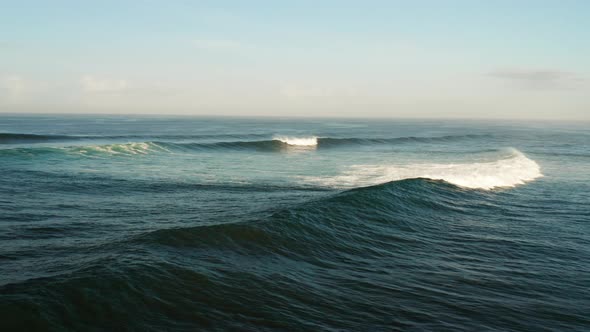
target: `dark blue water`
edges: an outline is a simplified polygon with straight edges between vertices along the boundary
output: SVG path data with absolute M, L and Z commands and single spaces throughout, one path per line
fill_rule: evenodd
M 443 121 L 261 119 L 113 116 L 31 116 L 1 115 L 0 120 L 0 331 L 73 330 L 191 331 L 196 330 L 302 330 L 523 331 L 590 331 L 590 130 L 588 124 Z

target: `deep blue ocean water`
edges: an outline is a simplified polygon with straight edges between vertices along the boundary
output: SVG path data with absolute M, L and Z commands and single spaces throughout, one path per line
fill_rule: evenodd
M 65 330 L 191 331 L 195 330 L 328 331 L 590 331 L 590 123 L 490 122 L 485 121 L 228 118 L 131 116 L 0 115 L 0 331 Z

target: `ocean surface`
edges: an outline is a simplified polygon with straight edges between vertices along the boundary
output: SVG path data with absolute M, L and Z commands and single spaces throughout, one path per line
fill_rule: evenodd
M 117 331 L 254 331 L 590 331 L 590 123 L 507 122 L 419 120 L 366 120 L 128 116 L 0 115 L 0 331 Z

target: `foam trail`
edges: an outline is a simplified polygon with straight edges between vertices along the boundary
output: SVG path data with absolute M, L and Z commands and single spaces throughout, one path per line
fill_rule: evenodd
M 280 141 L 289 145 L 298 146 L 317 146 L 318 142 L 318 138 L 314 136 L 310 137 L 296 137 L 280 136 L 276 136 L 272 138 L 275 140 Z
M 151 142 L 139 142 L 137 143 L 114 144 L 106 145 L 86 146 L 72 149 L 72 153 L 73 152 L 85 155 L 97 153 L 101 154 L 118 155 L 126 155 L 147 154 L 151 151 L 169 151 L 155 143 Z
M 341 175 L 329 178 L 307 178 L 308 181 L 327 186 L 346 188 L 375 185 L 392 181 L 414 178 L 427 178 L 435 180 L 443 180 L 461 187 L 487 190 L 500 187 L 513 187 L 533 180 L 543 176 L 539 165 L 516 149 L 510 149 L 510 157 L 490 162 L 484 162 L 461 164 L 425 164 L 399 165 L 354 165 Z

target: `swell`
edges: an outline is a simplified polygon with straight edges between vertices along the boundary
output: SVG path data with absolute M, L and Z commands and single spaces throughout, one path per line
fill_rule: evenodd
M 202 222 L 195 226 L 154 230 L 128 237 L 113 237 L 106 242 L 100 242 L 87 248 L 88 253 L 100 251 L 120 250 L 129 246 L 136 247 L 157 248 L 161 246 L 184 248 L 205 248 L 212 251 L 234 249 L 238 252 L 248 251 L 252 253 L 279 254 L 287 257 L 304 256 L 311 260 L 321 258 L 322 252 L 329 256 L 330 249 L 346 251 L 357 250 L 364 245 L 373 246 L 380 241 L 394 240 L 404 243 L 413 239 L 392 234 L 384 237 L 382 233 L 384 227 L 391 233 L 401 232 L 413 234 L 450 213 L 462 213 L 465 206 L 474 200 L 480 202 L 486 197 L 477 191 L 467 191 L 444 182 L 425 179 L 409 179 L 363 188 L 358 188 L 334 194 L 329 194 L 292 206 L 273 208 L 244 215 L 239 222 L 229 222 L 225 220 Z M 59 229 L 55 234 L 63 233 L 64 229 Z M 124 185 L 123 181 L 116 186 Z
M 155 243 L 172 246 L 214 247 L 218 249 L 226 249 L 246 246 L 256 250 L 268 250 L 290 255 L 318 255 L 318 251 L 325 252 L 336 249 L 348 251 L 352 240 L 355 248 L 364 243 L 374 245 L 376 241 L 395 238 L 398 242 L 412 241 L 412 235 L 404 239 L 393 234 L 384 237 L 382 232 L 386 227 L 388 233 L 401 232 L 418 235 L 425 229 L 436 225 L 437 220 L 441 220 L 451 215 L 461 214 L 474 215 L 470 210 L 482 209 L 482 203 L 489 199 L 488 193 L 463 189 L 443 181 L 426 179 L 406 179 L 367 187 L 357 188 L 326 196 L 291 207 L 280 209 L 271 213 L 269 217 L 239 222 L 158 230 L 146 233 L 131 239 L 133 243 Z M 486 205 L 482 213 L 489 213 L 490 206 Z
M 384 138 L 319 138 L 318 140 L 320 145 L 326 147 L 332 147 L 352 145 L 382 145 L 408 143 L 440 143 L 465 140 L 469 140 L 492 137 L 488 135 L 468 134 L 466 135 L 450 135 L 429 137 L 411 136 L 404 137 Z
M 569 152 L 553 151 L 549 152 L 541 151 L 532 151 L 529 153 L 536 155 L 547 156 L 557 158 L 563 157 L 584 158 L 590 158 L 590 153 L 579 152 Z
M 328 192 L 333 190 L 328 188 L 315 186 L 305 183 L 294 183 L 290 185 L 284 185 L 268 183 L 243 183 L 221 182 L 209 183 L 174 180 L 133 179 L 100 175 L 89 173 L 78 173 L 54 172 L 27 170 L 5 170 L 0 176 L 0 185 L 7 181 L 7 187 L 13 184 L 14 179 L 26 178 L 31 180 L 28 189 L 32 188 L 41 191 L 61 192 L 70 193 L 74 192 L 87 193 L 99 193 L 107 195 L 118 194 L 128 194 L 136 192 L 143 193 L 170 193 L 202 191 L 240 192 L 249 193 L 258 192 L 262 193 L 281 192 Z M 16 192 L 21 188 L 11 188 Z
M 523 240 L 519 232 L 528 232 L 530 228 L 514 227 L 504 228 L 505 209 L 497 199 L 501 194 L 464 189 L 444 182 L 424 179 L 409 179 L 351 190 L 275 211 L 270 215 L 239 223 L 157 230 L 134 236 L 121 243 L 89 250 L 82 263 L 59 275 L 0 286 L 0 307 L 7 321 L 22 330 L 22 326 L 47 326 L 49 321 L 56 330 L 67 326 L 77 330 L 92 327 L 116 330 L 120 321 L 129 321 L 139 329 L 154 330 L 166 326 L 180 329 L 295 330 L 307 321 L 309 329 L 355 330 L 368 326 L 376 330 L 403 329 L 425 325 L 425 319 L 443 322 L 433 328 L 458 327 L 463 330 L 473 330 L 485 325 L 507 330 L 532 317 L 539 328 L 556 326 L 582 330 L 588 321 L 582 309 L 572 309 L 571 303 L 585 303 L 584 279 L 562 267 L 574 265 L 579 256 L 564 260 L 556 259 L 555 252 L 572 254 L 549 241 Z M 535 294 L 535 307 L 527 310 L 531 292 Z M 477 323 L 463 328 L 466 314 Z M 502 319 L 499 325 L 488 312 L 496 312 Z M 397 316 L 395 321 L 385 320 L 392 312 Z M 434 313 L 425 317 L 422 312 Z
M 532 181 L 543 176 L 540 166 L 521 152 L 515 149 L 508 149 L 508 155 L 489 162 L 477 162 L 458 164 L 453 163 L 445 164 L 432 164 L 424 163 L 401 165 L 354 165 L 340 175 L 328 177 L 303 176 L 303 180 L 310 185 L 339 188 L 348 188 L 366 186 L 397 180 L 413 178 L 426 178 L 438 180 L 443 180 L 456 185 L 470 188 L 489 189 L 501 187 L 512 187 Z M 277 140 L 261 141 L 218 142 L 209 144 L 195 143 L 181 143 L 149 142 L 84 146 L 0 149 L 0 155 L 10 156 L 29 157 L 46 154 L 64 154 L 68 155 L 100 158 L 112 156 L 128 156 L 147 155 L 153 153 L 167 153 L 209 150 L 235 150 L 280 151 L 294 149 L 310 149 L 307 145 L 293 145 Z
M 472 216 L 490 213 L 493 205 L 484 203 L 490 199 L 490 193 L 458 187 L 444 181 L 418 178 L 394 181 L 373 186 L 352 189 L 337 193 L 326 192 L 320 196 L 292 206 L 270 208 L 264 211 L 256 210 L 251 213 L 246 213 L 237 221 L 211 220 L 187 227 L 154 230 L 127 238 L 120 238 L 115 242 L 102 244 L 101 250 L 124 245 L 160 245 L 178 247 L 196 247 L 217 250 L 237 249 L 268 253 L 272 252 L 288 256 L 301 255 L 315 259 L 320 252 L 328 253 L 332 250 L 348 251 L 363 245 L 372 246 L 383 241 L 397 241 L 400 245 L 414 241 L 413 236 L 420 236 L 425 229 L 437 226 L 440 221 L 458 214 Z M 216 185 L 200 185 L 177 183 L 163 184 L 123 180 L 115 181 L 108 179 L 112 184 L 111 189 L 127 195 L 134 191 L 176 192 L 186 190 L 208 190 L 262 192 L 307 189 L 279 187 Z M 112 194 L 105 186 L 105 178 L 91 177 L 82 183 L 70 183 L 72 179 L 64 177 L 60 183 L 70 184 L 61 189 L 68 192 L 95 190 L 102 193 Z M 38 179 L 48 176 L 46 172 L 39 172 Z M 38 183 L 46 190 L 53 190 L 46 187 L 47 183 Z
M 8 133 L 0 133 L 0 144 L 7 144 L 30 143 L 48 142 L 59 141 L 65 141 L 70 140 L 75 138 L 67 135 L 44 135 L 30 134 Z
M 44 155 L 61 155 L 97 157 L 106 156 L 121 156 L 144 155 L 155 152 L 170 152 L 168 149 L 154 142 L 135 142 L 133 143 L 110 144 L 100 145 L 74 146 L 62 147 L 24 147 L 0 149 L 0 156 L 32 157 Z
M 423 137 L 371 138 L 324 138 L 312 136 L 308 137 L 297 137 L 275 136 L 269 140 L 255 140 L 221 141 L 204 143 L 200 142 L 184 142 L 156 141 L 132 142 L 107 144 L 58 147 L 21 147 L 0 149 L 0 154 L 23 155 L 29 156 L 52 153 L 63 153 L 87 155 L 105 154 L 110 155 L 130 155 L 147 154 L 151 152 L 192 151 L 210 151 L 221 150 L 271 152 L 277 152 L 296 149 L 327 149 L 343 147 L 404 144 L 411 143 L 442 143 L 457 140 L 468 140 L 486 137 L 486 135 L 459 135 L 455 136 Z M 70 140 L 123 139 L 139 138 L 144 136 L 62 136 L 22 134 L 0 134 L 0 144 L 37 143 L 57 142 Z M 151 138 L 179 139 L 204 138 L 203 136 L 179 136 L 155 136 Z M 224 135 L 225 138 L 236 137 Z
M 239 141 L 207 143 L 175 143 L 159 141 L 154 141 L 110 144 L 55 147 L 24 147 L 0 149 L 0 155 L 30 157 L 55 154 L 60 155 L 95 157 L 124 156 L 133 156 L 146 155 L 156 153 L 162 153 L 212 151 L 246 151 L 269 152 L 278 152 L 287 149 L 288 145 L 279 141 L 269 140 L 267 141 Z
M 168 134 L 154 135 L 63 135 L 41 134 L 15 133 L 0 133 L 0 144 L 18 144 L 29 143 L 27 144 L 39 143 L 77 141 L 100 140 L 135 140 L 142 139 L 146 141 L 162 139 L 163 140 L 179 140 L 202 139 L 230 139 L 243 138 L 251 139 L 268 137 L 263 134 L 222 134 L 172 135 Z

